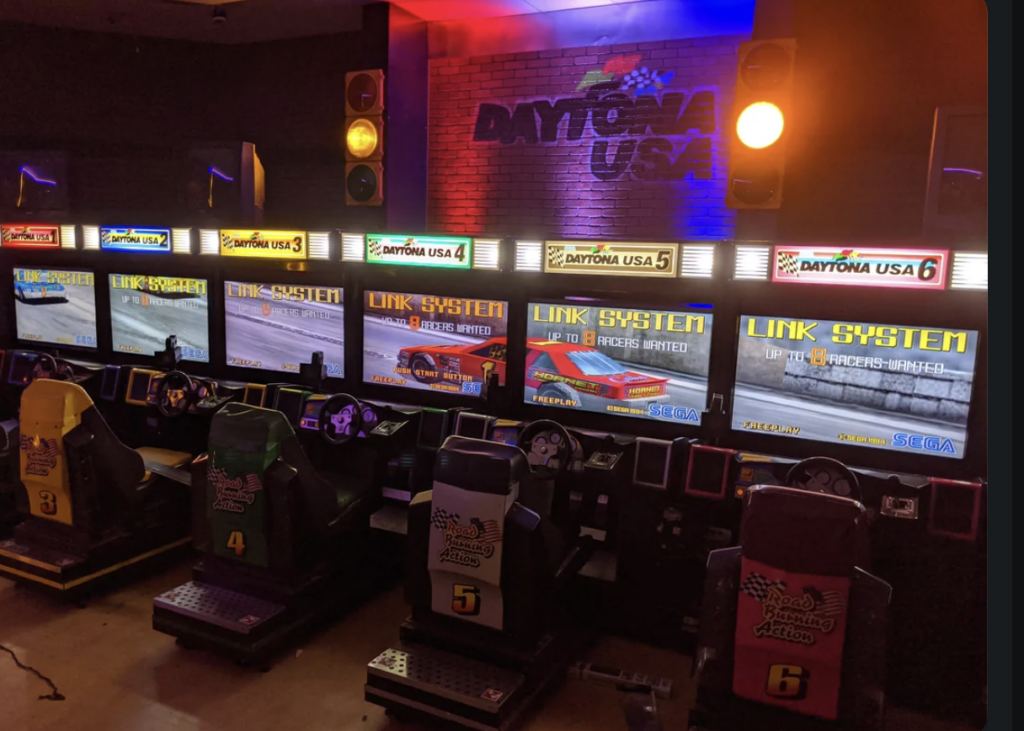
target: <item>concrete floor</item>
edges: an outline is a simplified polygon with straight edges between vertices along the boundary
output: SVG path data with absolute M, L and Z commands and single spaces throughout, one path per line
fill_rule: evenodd
M 8 654 L 0 651 L 0 729 L 15 731 L 262 731 L 304 730 L 415 731 L 385 718 L 382 709 L 362 700 L 366 663 L 397 638 L 397 627 L 407 612 L 399 589 L 392 590 L 349 614 L 262 675 L 206 654 L 178 649 L 172 638 L 151 630 L 152 597 L 188 579 L 191 558 L 160 574 L 97 598 L 82 610 L 0 579 L 0 643 L 15 651 L 22 663 L 33 666 L 56 683 L 66 700 L 59 702 L 37 699 L 50 690 L 36 677 L 17 668 Z M 673 679 L 673 699 L 658 703 L 665 731 L 683 731 L 693 694 L 689 684 L 690 660 L 676 653 L 609 637 L 591 651 L 592 659 L 606 665 Z M 607 688 L 570 679 L 525 726 L 522 731 L 627 731 L 617 693 Z M 887 731 L 969 731 L 965 728 L 892 708 Z

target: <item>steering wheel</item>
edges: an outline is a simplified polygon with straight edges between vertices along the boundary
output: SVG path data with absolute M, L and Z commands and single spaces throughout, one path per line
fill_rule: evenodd
M 318 423 L 319 432 L 325 441 L 334 445 L 344 445 L 356 437 L 362 429 L 363 423 L 362 406 L 358 400 L 347 394 L 334 394 L 325 400 L 321 408 Z
M 38 353 L 32 373 L 32 380 L 43 378 L 57 380 L 67 380 L 62 375 L 55 359 L 50 355 L 46 353 Z
M 531 423 L 520 432 L 516 445 L 525 452 L 533 474 L 539 479 L 552 479 L 564 473 L 570 464 L 573 451 L 573 441 L 566 429 L 560 424 L 552 420 L 539 420 Z
M 186 374 L 177 370 L 166 373 L 162 378 L 156 396 L 156 405 L 162 415 L 172 418 L 178 417 L 185 413 L 195 398 L 197 391 L 196 383 Z
M 801 461 L 791 467 L 786 476 L 786 485 L 804 490 L 848 498 L 863 503 L 863 497 L 857 476 L 847 467 L 837 460 L 825 457 L 813 457 Z

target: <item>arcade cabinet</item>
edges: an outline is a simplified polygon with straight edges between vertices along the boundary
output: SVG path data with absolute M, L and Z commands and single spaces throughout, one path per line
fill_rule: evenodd
M 439 451 L 432 490 L 416 495 L 410 505 L 405 594 L 413 613 L 401 626 L 398 642 L 368 663 L 365 699 L 383 707 L 399 719 L 425 717 L 475 729 L 507 729 L 519 722 L 553 684 L 565 675 L 568 664 L 588 641 L 585 630 L 567 613 L 570 584 L 592 554 L 592 538 L 558 528 L 550 519 L 553 479 L 571 463 L 571 439 L 563 427 L 552 421 L 536 421 L 521 432 L 518 446 L 451 435 Z
M 374 541 L 369 519 L 380 503 L 374 455 L 404 423 L 390 419 L 378 421 L 371 407 L 371 423 L 364 422 L 365 406 L 347 394 L 324 395 L 317 393 L 327 372 L 322 351 L 301 369 L 303 388 L 268 385 L 274 409 L 233 402 L 217 413 L 212 420 L 208 451 L 192 464 L 194 543 L 204 554 L 190 581 L 154 599 L 153 628 L 175 637 L 182 647 L 210 650 L 249 666 L 268 667 L 265 663 L 299 636 L 345 606 L 368 595 L 397 565 L 387 550 Z
M 689 730 L 866 729 L 884 729 L 884 695 L 886 615 L 891 591 L 889 585 L 861 568 L 868 562 L 866 510 L 859 502 L 832 494 L 778 486 L 755 486 L 747 493 L 739 546 L 710 553 L 695 663 L 697 705 L 690 713 Z M 812 457 L 797 468 L 834 473 L 835 481 L 857 481 L 851 472 L 833 460 Z
M 190 461 L 190 454 L 155 448 L 130 449 L 115 436 L 83 387 L 58 376 L 34 379 L 22 395 L 20 422 L 20 476 L 27 503 L 27 518 L 16 527 L 11 538 L 0 543 L 0 575 L 67 596 L 80 596 L 101 581 L 123 570 L 149 562 L 190 541 L 188 473 L 180 469 Z M 168 404 L 174 395 L 167 393 Z

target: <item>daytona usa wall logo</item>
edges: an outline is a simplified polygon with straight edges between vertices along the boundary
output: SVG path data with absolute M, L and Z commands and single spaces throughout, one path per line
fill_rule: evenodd
M 578 83 L 575 96 L 519 102 L 511 106 L 500 103 L 483 103 L 478 108 L 473 140 L 511 145 L 521 140 L 525 144 L 556 143 L 563 140 L 569 143 L 581 141 L 589 128 L 595 138 L 590 149 L 590 171 L 600 181 L 612 181 L 628 176 L 637 180 L 681 180 L 687 178 L 710 178 L 712 170 L 712 134 L 716 128 L 716 92 L 712 89 L 683 90 L 670 87 L 676 73 L 658 69 L 654 64 L 642 62 L 642 53 L 611 58 L 601 69 L 590 69 Z

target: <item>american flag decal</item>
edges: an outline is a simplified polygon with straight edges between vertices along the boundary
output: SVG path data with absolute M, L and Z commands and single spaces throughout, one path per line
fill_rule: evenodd
M 227 471 L 223 469 L 214 467 L 208 468 L 208 479 L 216 485 L 223 485 L 228 482 L 233 483 L 241 483 L 241 486 L 236 487 L 232 484 L 230 489 L 236 489 L 241 492 L 246 493 L 250 493 L 259 491 L 263 489 L 262 483 L 258 475 L 250 473 L 240 478 L 228 478 Z
M 766 577 L 756 572 L 751 572 L 743 582 L 739 590 L 758 601 L 762 602 L 767 598 L 769 589 L 774 588 L 778 589 L 780 592 L 784 592 L 786 587 L 784 581 L 771 581 Z
M 453 520 L 457 523 L 459 520 L 459 515 L 447 511 L 440 508 L 435 508 L 432 513 L 431 518 L 431 524 L 439 530 L 444 530 L 449 520 Z
M 37 446 L 32 436 L 22 434 L 20 438 L 20 446 L 21 450 L 34 455 L 41 455 L 50 458 L 56 458 L 61 456 L 61 449 L 56 439 L 40 438 Z
M 829 590 L 827 591 L 819 591 L 813 587 L 804 587 L 804 592 L 814 598 L 816 605 L 816 611 L 819 611 L 826 616 L 837 616 L 845 613 L 846 609 L 846 600 L 844 596 L 841 592 Z
M 479 540 L 488 543 L 499 543 L 502 539 L 502 534 L 501 527 L 496 520 L 489 520 L 481 521 L 475 518 L 471 520 L 471 524 L 477 526 L 479 533 Z
M 798 259 L 791 252 L 779 252 L 777 263 L 778 270 L 785 273 L 798 276 Z

